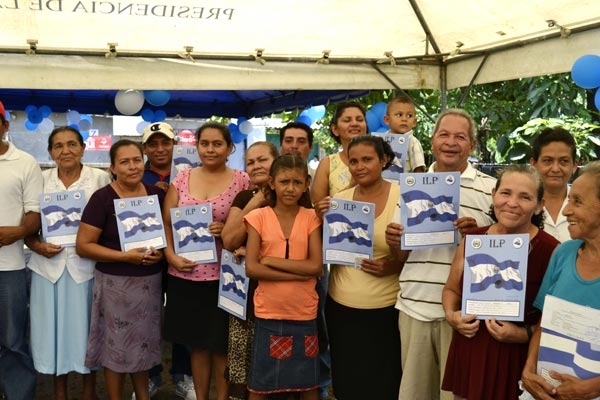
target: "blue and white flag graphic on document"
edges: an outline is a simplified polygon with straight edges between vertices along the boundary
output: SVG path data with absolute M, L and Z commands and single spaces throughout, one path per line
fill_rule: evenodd
M 471 277 L 471 292 L 478 292 L 487 289 L 490 285 L 494 285 L 498 288 L 519 290 L 523 290 L 523 281 L 519 269 L 519 262 L 510 260 L 499 262 L 493 257 L 487 254 L 475 254 L 467 257 L 466 258 L 470 271 Z
M 198 166 L 198 162 L 193 162 L 187 158 L 182 156 L 183 157 L 177 157 L 173 159 L 173 164 L 174 164 L 177 171 L 178 172 L 180 172 L 188 168 L 194 168 Z
M 240 297 L 245 300 L 247 295 L 245 289 L 245 284 L 246 278 L 243 276 L 235 274 L 235 272 L 232 267 L 224 263 L 221 268 L 223 276 L 223 280 L 222 291 L 231 291 Z
M 395 157 L 391 164 L 388 168 L 387 170 L 388 170 L 395 173 L 403 173 L 404 171 L 402 160 L 402 153 L 395 152 Z
M 408 211 L 407 220 L 407 225 L 410 226 L 418 225 L 427 219 L 440 222 L 453 221 L 457 219 L 457 213 L 452 203 L 452 196 L 443 196 L 431 197 L 428 193 L 418 190 L 413 190 L 402 194 L 402 197 L 406 205 Z
M 145 232 L 159 230 L 163 229 L 162 225 L 159 218 L 157 218 L 155 213 L 146 213 L 141 215 L 133 211 L 125 211 L 117 215 L 118 219 L 124 227 L 123 232 L 124 237 L 128 238 L 134 235 L 141 230 Z
M 368 225 L 360 222 L 352 222 L 342 214 L 335 213 L 325 215 L 328 224 L 329 234 L 329 243 L 338 243 L 344 240 L 357 244 L 370 247 L 372 242 L 368 232 Z
M 81 208 L 76 208 L 76 207 L 65 209 L 59 206 L 55 205 L 51 205 L 41 210 L 47 222 L 48 232 L 54 231 L 58 229 L 63 225 L 68 226 L 79 226 L 79 222 L 81 218 Z
M 210 232 L 208 227 L 209 223 L 200 222 L 195 224 L 185 220 L 181 220 L 173 223 L 173 226 L 177 235 L 179 246 L 180 249 L 191 242 L 213 242 L 214 238 Z
M 542 327 L 542 332 L 543 338 L 540 344 L 538 356 L 538 361 L 551 363 L 548 367 L 552 367 L 552 364 L 556 364 L 572 368 L 578 378 L 587 379 L 597 377 L 600 371 L 600 348 L 588 342 L 574 338 L 546 328 Z M 551 344 L 553 347 L 547 347 L 546 344 Z

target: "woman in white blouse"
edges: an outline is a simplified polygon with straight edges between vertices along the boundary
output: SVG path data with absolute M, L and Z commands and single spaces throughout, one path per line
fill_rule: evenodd
M 26 238 L 26 243 L 33 251 L 28 267 L 33 271 L 32 278 L 30 307 L 32 356 L 36 370 L 41 373 L 54 375 L 54 383 L 55 399 L 67 399 L 67 377 L 69 372 L 74 371 L 83 374 L 83 400 L 95 400 L 95 373 L 84 366 L 87 346 L 93 287 L 93 281 L 95 261 L 79 257 L 75 251 L 75 247 L 61 246 L 47 242 L 38 235 Z M 86 202 L 97 189 L 110 183 L 110 174 L 99 169 L 84 166 L 81 162 L 85 148 L 85 144 L 81 135 L 76 129 L 67 126 L 54 129 L 48 138 L 48 150 L 57 167 L 43 171 L 44 183 L 44 193 L 78 190 L 85 190 Z

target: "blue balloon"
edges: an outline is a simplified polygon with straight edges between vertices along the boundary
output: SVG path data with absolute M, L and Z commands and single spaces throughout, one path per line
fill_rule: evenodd
M 68 126 L 73 128 L 79 131 L 80 131 L 79 125 L 76 123 L 72 123 L 68 124 Z
M 159 110 L 161 109 L 154 111 L 154 118 L 152 122 L 160 122 L 165 120 L 167 116 L 166 112 L 163 110 Z
M 232 138 L 233 142 L 237 144 L 243 142 L 247 137 L 247 135 L 245 135 L 237 130 L 234 132 L 232 132 Z
M 386 126 L 382 126 L 378 128 L 375 132 L 379 133 L 383 133 L 387 132 L 389 128 L 385 127 Z
M 151 90 L 147 91 L 144 91 L 144 96 L 147 102 L 157 107 L 162 106 L 169 102 L 171 96 L 170 92 L 162 90 Z
M 600 86 L 600 56 L 594 55 L 584 55 L 575 61 L 572 67 L 571 74 L 573 81 L 579 86 L 586 89 L 592 89 Z
M 248 120 L 246 117 L 242 116 L 241 116 L 237 118 L 237 124 L 238 126 L 242 124 L 244 122 Z
M 93 117 L 88 114 L 81 114 L 80 116 L 80 120 L 85 120 L 91 122 L 89 123 L 93 123 Z
M 372 106 L 370 110 L 377 115 L 378 118 L 382 119 L 384 115 L 386 115 L 387 108 L 387 104 L 384 102 L 378 102 Z
M 595 97 L 595 104 L 596 108 L 600 111 L 600 90 L 599 88 L 596 92 Z
M 89 137 L 89 131 L 85 130 L 87 131 L 80 131 L 80 133 L 84 141 L 86 141 Z
M 306 114 L 302 115 L 303 114 L 299 115 L 295 122 L 298 122 L 303 123 L 309 126 L 311 126 L 313 123 L 312 119 L 307 115 Z
M 152 123 L 155 117 L 155 112 L 150 109 L 146 108 L 141 111 L 141 116 L 144 121 Z
M 372 132 L 376 132 L 379 127 L 381 126 L 379 118 L 372 110 L 370 110 L 366 112 L 366 119 L 369 131 Z
M 90 121 L 82 119 L 79 123 L 80 130 L 81 132 L 85 131 L 89 131 L 92 125 Z
M 321 119 L 325 116 L 326 112 L 326 107 L 323 105 L 317 105 L 319 106 L 315 106 L 311 107 L 313 120 L 317 120 Z
M 39 124 L 31 122 L 29 119 L 27 119 L 24 124 L 25 128 L 30 131 L 35 131 L 37 128 Z
M 37 108 L 37 107 L 33 105 L 27 105 L 24 110 L 27 115 L 32 112 L 38 109 Z
M 37 124 L 41 123 L 44 118 L 41 111 L 37 109 L 27 114 L 28 120 L 35 124 Z
M 47 118 L 51 115 L 52 111 L 50 107 L 46 105 L 42 105 L 39 109 L 43 117 L 43 118 Z
M 228 126 L 228 128 L 232 136 L 232 140 L 236 134 L 241 134 L 241 133 L 237 124 L 233 123 L 229 123 Z
M 11 116 L 10 112 L 5 110 L 5 119 L 6 121 L 10 121 L 11 117 Z

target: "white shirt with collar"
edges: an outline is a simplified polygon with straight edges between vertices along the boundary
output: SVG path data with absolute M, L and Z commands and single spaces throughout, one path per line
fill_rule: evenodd
M 35 272 L 54 283 L 60 278 L 66 268 L 73 279 L 77 283 L 82 283 L 93 278 L 94 274 L 95 261 L 90 259 L 82 258 L 77 255 L 74 247 L 65 247 L 62 251 L 49 259 L 33 251 L 28 267 Z M 71 190 L 85 190 L 86 202 L 96 190 L 109 184 L 111 180 L 108 173 L 99 169 L 88 167 L 83 165 L 79 179 L 67 189 L 63 183 L 59 178 L 57 168 L 48 169 L 43 172 L 44 182 L 44 193 L 50 193 Z
M 0 206 L 0 226 L 19 226 L 25 214 L 29 212 L 40 212 L 39 200 L 43 185 L 42 172 L 36 160 L 29 154 L 18 149 L 11 142 L 6 142 L 8 148 L 6 152 L 0 155 L 0 190 L 2 190 L 2 202 Z M 19 240 L 7 246 L 0 246 L 0 271 L 13 271 L 25 269 L 24 240 Z
M 564 242 L 571 239 L 570 234 L 568 230 L 569 225 L 566 216 L 563 215 L 563 211 L 565 207 L 568 203 L 568 195 L 571 188 L 569 184 L 567 187 L 567 194 L 564 200 L 557 217 L 557 221 L 554 221 L 544 206 L 544 212 L 545 216 L 544 221 L 544 231 L 551 235 L 559 241 Z

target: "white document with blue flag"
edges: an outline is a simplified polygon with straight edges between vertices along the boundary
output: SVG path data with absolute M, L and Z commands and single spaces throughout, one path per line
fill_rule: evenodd
M 510 234 L 508 235 L 466 235 L 465 242 L 462 307 L 462 316 L 476 314 L 478 319 L 488 319 L 493 318 L 509 321 L 524 321 L 525 292 L 527 277 L 527 263 L 529 248 L 529 234 Z
M 373 258 L 373 238 L 375 207 L 373 203 L 360 202 L 333 198 L 330 202 L 330 207 L 323 217 L 323 257 L 324 263 L 338 264 L 359 267 L 361 260 Z
M 242 258 L 241 262 L 237 263 L 232 253 L 223 248 L 221 259 L 221 269 L 219 282 L 218 307 L 235 316 L 243 320 L 247 319 L 247 306 L 249 291 L 249 278 L 246 276 L 244 259 Z
M 573 303 L 550 295 L 546 295 L 542 314 L 540 346 L 538 354 L 537 373 L 555 386 L 561 383 L 550 377 L 550 371 L 572 375 L 584 380 L 600 376 L 600 310 Z
M 212 263 L 217 261 L 216 246 L 215 237 L 209 232 L 209 225 L 213 222 L 212 209 L 211 203 L 203 203 L 201 204 L 174 208 L 170 209 L 171 221 L 173 235 L 174 249 L 176 254 L 198 263 Z
M 373 133 L 371 134 L 374 136 L 379 136 L 389 144 L 396 156 L 389 168 L 388 168 L 382 172 L 382 177 L 395 183 L 399 183 L 399 177 L 401 173 L 405 172 L 405 168 L 408 151 L 408 145 L 410 137 L 410 134 Z
M 137 248 L 144 247 L 148 249 L 151 247 L 158 249 L 166 247 L 166 240 L 163 221 L 157 194 L 130 198 L 114 199 L 115 213 L 122 252 Z
M 42 193 L 40 196 L 40 208 L 41 214 L 42 236 L 46 242 L 65 247 L 71 247 L 75 246 L 75 241 L 82 213 L 86 203 L 85 194 L 84 190 L 74 190 L 72 191 L 66 191 L 50 193 Z
M 445 172 L 443 173 L 402 173 L 399 178 L 401 194 L 400 199 L 400 222 L 404 227 L 404 232 L 401 238 L 401 249 L 408 250 L 441 247 L 445 247 L 458 244 L 458 234 L 453 223 L 459 217 L 460 197 L 460 172 Z
M 200 159 L 197 150 L 197 146 L 187 145 L 175 145 L 173 149 L 173 154 L 170 177 L 170 180 L 173 181 L 179 172 L 188 168 L 193 168 L 201 165 Z

